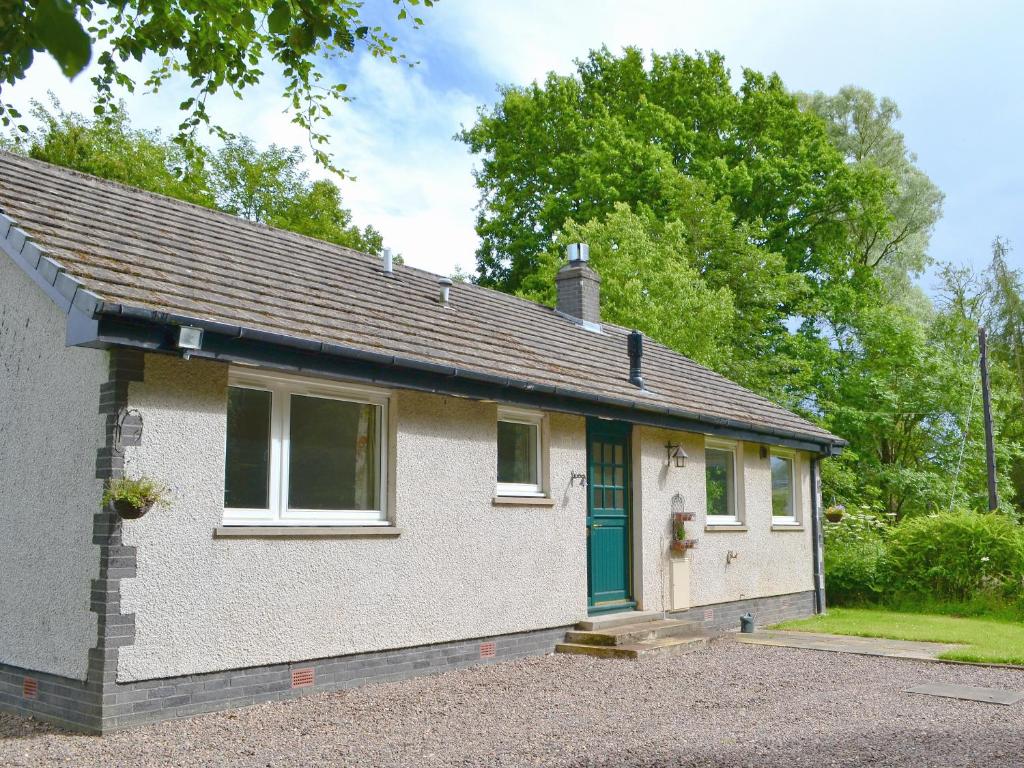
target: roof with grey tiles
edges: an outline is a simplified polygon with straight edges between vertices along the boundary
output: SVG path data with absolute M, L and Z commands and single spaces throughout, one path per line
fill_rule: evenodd
M 633 405 L 638 409 L 672 413 L 767 434 L 788 435 L 818 443 L 843 444 L 842 439 L 659 344 L 647 340 L 643 366 L 645 391 L 628 382 L 627 329 L 605 324 L 599 334 L 586 329 L 548 307 L 471 284 L 454 284 L 447 308 L 438 302 L 438 275 L 398 264 L 393 277 L 384 277 L 380 258 L 16 155 L 0 152 L 0 208 L 46 255 L 36 269 L 59 269 L 67 286 L 78 285 L 83 296 L 95 295 L 103 304 L 141 308 L 385 354 L 400 360 L 436 363 Z M 9 227 L 8 237 L 22 237 Z

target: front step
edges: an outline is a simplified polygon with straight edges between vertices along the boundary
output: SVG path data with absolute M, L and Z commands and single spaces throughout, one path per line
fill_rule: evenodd
M 644 657 L 656 655 L 682 654 L 692 652 L 706 645 L 708 638 L 690 636 L 688 637 L 671 637 L 659 638 L 632 643 L 613 645 L 598 645 L 567 642 L 556 645 L 556 652 L 584 655 L 602 658 L 613 658 L 635 660 Z
M 622 625 L 598 631 L 576 630 L 568 631 L 565 642 L 589 645 L 626 645 L 650 640 L 696 634 L 700 626 L 695 622 L 689 622 L 662 619 L 653 621 Z
M 664 613 L 657 611 L 634 611 L 618 612 L 592 616 L 588 619 L 580 622 L 576 625 L 576 629 L 586 631 L 600 631 L 625 625 L 657 621 L 664 619 Z
M 654 612 L 618 614 L 612 622 L 603 617 L 601 621 L 588 620 L 577 624 L 575 629 L 567 633 L 565 642 L 556 645 L 556 652 L 587 655 L 604 658 L 638 659 L 642 656 L 685 653 L 692 651 L 706 644 L 708 637 L 697 623 L 666 619 L 660 614 Z

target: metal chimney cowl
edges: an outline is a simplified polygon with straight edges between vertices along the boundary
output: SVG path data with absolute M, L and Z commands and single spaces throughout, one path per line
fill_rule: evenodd
M 556 307 L 558 311 L 588 323 L 600 324 L 600 277 L 589 265 L 589 246 L 585 243 L 572 243 L 567 248 L 568 263 L 561 268 L 555 277 L 557 289 L 557 300 Z

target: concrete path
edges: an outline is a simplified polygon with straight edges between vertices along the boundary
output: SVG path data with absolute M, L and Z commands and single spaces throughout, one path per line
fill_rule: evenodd
M 926 660 L 935 660 L 941 653 L 962 647 L 956 644 L 948 644 L 825 634 L 796 631 L 765 630 L 750 634 L 736 634 L 731 636 L 737 641 L 751 644 L 859 654 L 863 655 Z

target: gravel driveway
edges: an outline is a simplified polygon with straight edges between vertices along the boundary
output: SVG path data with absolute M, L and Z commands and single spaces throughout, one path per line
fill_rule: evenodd
M 101 738 L 67 734 L 15 716 L 0 713 L 0 766 L 274 766 L 704 766 L 916 766 L 1024 766 L 1024 704 L 1002 706 L 900 693 L 903 688 L 928 681 L 1024 690 L 1024 672 L 746 645 L 723 639 L 689 655 L 628 662 L 569 656 L 549 656 L 265 705 L 140 728 Z

